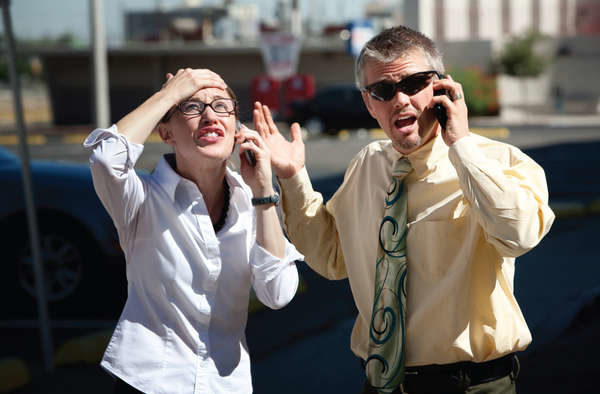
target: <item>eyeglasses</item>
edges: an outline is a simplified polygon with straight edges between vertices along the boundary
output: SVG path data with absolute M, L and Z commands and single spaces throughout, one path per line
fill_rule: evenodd
M 192 116 L 198 116 L 202 114 L 207 107 L 212 108 L 214 112 L 222 114 L 230 114 L 235 111 L 236 105 L 236 101 L 232 99 L 226 98 L 216 98 L 210 103 L 205 103 L 198 101 L 186 101 L 181 103 L 177 106 L 180 111 L 185 115 Z
M 392 99 L 398 91 L 410 96 L 415 94 L 422 90 L 430 84 L 434 75 L 438 75 L 438 78 L 442 78 L 441 74 L 434 70 L 415 73 L 405 78 L 398 82 L 386 81 L 379 81 L 367 86 L 361 90 L 368 93 L 370 96 L 379 101 L 388 101 Z
M 231 114 L 235 112 L 237 104 L 235 100 L 228 98 L 215 98 L 211 103 L 206 103 L 199 101 L 185 101 L 177 105 L 175 109 L 179 110 L 182 114 L 189 116 L 201 116 L 207 107 L 211 107 L 216 114 Z M 167 122 L 175 110 L 173 109 L 164 115 L 162 122 Z

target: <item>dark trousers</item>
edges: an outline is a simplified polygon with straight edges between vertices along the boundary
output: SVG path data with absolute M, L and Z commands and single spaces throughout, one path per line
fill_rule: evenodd
M 462 393 L 475 394 L 516 394 L 516 388 L 515 381 L 519 373 L 520 366 L 516 355 L 512 354 L 498 359 L 482 363 L 465 362 L 443 365 L 436 365 L 417 367 L 410 367 L 406 369 L 405 379 L 401 387 L 397 388 L 392 394 L 458 394 Z M 361 394 L 379 394 L 366 380 Z
M 136 389 L 122 380 L 117 377 L 115 377 L 115 383 L 113 393 L 116 394 L 137 394 L 142 393 L 142 392 Z

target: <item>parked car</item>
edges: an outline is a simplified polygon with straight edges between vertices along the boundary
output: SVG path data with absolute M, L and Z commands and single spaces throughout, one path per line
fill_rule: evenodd
M 52 162 L 32 161 L 31 166 L 33 189 L 39 227 L 41 252 L 45 273 L 45 280 L 49 314 L 53 318 L 103 318 L 118 317 L 126 293 L 124 260 L 114 225 L 95 193 L 89 166 Z M 36 294 L 32 255 L 29 238 L 20 160 L 8 150 L 0 147 L 0 220 L 3 272 L 0 278 L 0 292 L 3 306 L 0 319 L 34 318 L 37 314 Z
M 319 90 L 313 98 L 308 100 L 291 102 L 290 106 L 291 114 L 288 121 L 293 122 L 297 122 L 310 133 L 334 133 L 342 129 L 375 128 L 379 127 L 377 121 L 371 117 L 364 103 L 360 92 L 356 86 L 352 84 L 344 84 L 340 85 L 333 85 Z

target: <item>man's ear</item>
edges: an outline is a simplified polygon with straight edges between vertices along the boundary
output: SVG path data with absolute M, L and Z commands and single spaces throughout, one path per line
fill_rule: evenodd
M 370 115 L 374 118 L 375 118 L 371 107 L 371 103 L 370 98 L 367 92 L 363 91 L 361 91 L 361 95 L 367 109 Z

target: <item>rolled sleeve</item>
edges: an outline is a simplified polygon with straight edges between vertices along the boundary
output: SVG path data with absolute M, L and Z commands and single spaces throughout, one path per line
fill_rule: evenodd
M 145 197 L 144 187 L 133 167 L 143 151 L 143 145 L 130 142 L 125 135 L 119 133 L 116 124 L 107 129 L 96 129 L 87 137 L 83 144 L 84 148 L 92 151 L 89 162 L 95 190 L 114 222 L 116 227 L 120 229 L 132 223 Z
M 143 152 L 144 146 L 129 141 L 125 135 L 119 133 L 116 125 L 112 125 L 109 129 L 95 129 L 85 140 L 83 144 L 84 148 L 93 151 L 90 160 L 90 164 L 93 165 L 98 162 L 102 162 L 121 174 L 123 174 L 132 169 Z
M 293 298 L 297 290 L 299 279 L 295 261 L 304 259 L 303 257 L 295 248 L 292 244 L 286 241 L 286 245 L 285 256 L 281 259 L 274 256 L 255 242 L 251 250 L 250 261 L 253 274 L 253 288 L 259 300 L 265 305 L 272 309 L 280 309 L 289 303 Z
M 295 261 L 304 259 L 303 255 L 297 251 L 295 247 L 290 243 L 286 241 L 285 254 L 283 258 L 279 258 L 271 254 L 257 243 L 254 244 L 250 253 L 250 262 L 255 279 L 264 282 L 269 282 L 280 274 L 281 271 L 291 264 L 292 266 Z

